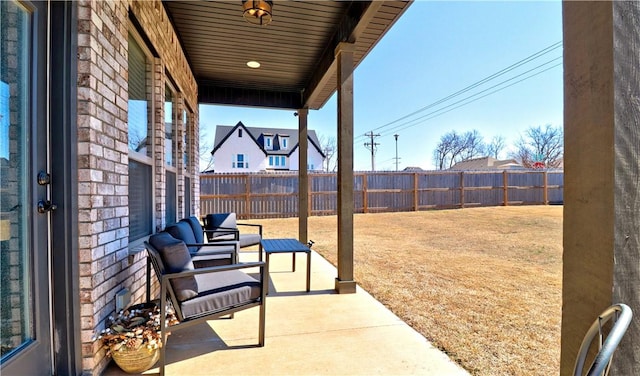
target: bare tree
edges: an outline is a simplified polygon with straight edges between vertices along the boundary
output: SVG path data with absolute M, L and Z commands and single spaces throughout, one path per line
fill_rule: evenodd
M 323 163 L 323 169 L 327 172 L 335 172 L 337 168 L 337 142 L 335 137 L 331 136 L 332 137 L 321 135 L 319 137 L 320 146 L 322 151 L 325 156 Z
M 442 136 L 433 154 L 436 169 L 441 170 L 451 168 L 454 164 L 458 162 L 475 158 L 482 156 L 486 148 L 482 137 L 477 130 L 473 130 L 459 135 L 456 131 L 452 131 Z
M 505 140 L 503 136 L 494 136 L 491 140 L 486 146 L 486 153 L 487 155 L 496 159 L 499 159 L 499 155 L 505 147 Z
M 561 166 L 563 159 L 564 150 L 563 137 L 563 131 L 562 127 L 556 127 L 548 124 L 544 127 L 540 126 L 535 127 L 531 126 L 525 131 L 525 135 L 520 137 L 516 144 L 516 150 L 513 156 L 522 163 L 522 165 L 528 168 L 533 168 L 540 165 L 547 168 L 556 168 Z
M 213 150 L 213 140 L 210 139 L 206 127 L 200 127 L 199 151 L 200 171 L 202 172 L 207 171 L 212 169 L 214 165 L 214 160 L 212 152 Z

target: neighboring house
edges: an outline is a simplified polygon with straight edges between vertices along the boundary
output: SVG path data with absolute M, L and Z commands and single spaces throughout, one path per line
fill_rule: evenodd
M 226 126 L 218 125 L 216 129 L 214 146 L 212 153 L 216 172 L 246 172 L 299 170 L 298 129 L 293 129 L 247 127 L 240 121 L 234 126 Z M 322 170 L 325 155 L 321 151 L 320 143 L 314 130 L 308 130 L 308 153 L 307 170 Z
M 505 170 L 522 169 L 525 168 L 514 159 L 500 160 L 490 157 L 483 157 L 459 162 L 452 166 L 450 170 Z

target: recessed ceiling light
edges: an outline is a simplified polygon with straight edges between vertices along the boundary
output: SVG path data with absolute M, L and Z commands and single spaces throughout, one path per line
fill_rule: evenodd
M 246 63 L 248 67 L 253 68 L 258 68 L 262 65 L 259 62 L 255 61 L 249 61 Z

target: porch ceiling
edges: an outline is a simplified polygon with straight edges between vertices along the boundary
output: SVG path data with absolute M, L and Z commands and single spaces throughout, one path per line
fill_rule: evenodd
M 354 63 L 356 67 L 408 7 L 412 1 L 274 1 L 272 24 L 262 27 L 248 23 L 242 18 L 242 0 L 228 1 L 163 1 L 164 5 L 175 28 L 198 84 L 199 103 L 239 105 L 293 109 L 305 108 L 320 109 L 336 89 L 336 64 L 334 60 L 334 52 L 339 42 L 355 42 Z M 252 70 L 245 64 L 251 60 L 259 61 L 262 67 Z

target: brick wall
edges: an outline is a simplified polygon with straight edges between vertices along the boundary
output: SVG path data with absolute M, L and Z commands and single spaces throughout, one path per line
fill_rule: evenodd
M 154 118 L 153 129 L 155 133 L 153 145 L 155 172 L 153 179 L 155 199 L 154 213 L 156 229 L 164 228 L 165 221 L 164 90 L 168 71 L 179 94 L 178 108 L 189 108 L 190 138 L 193 142 L 189 144 L 190 162 L 187 170 L 192 182 L 192 213 L 198 214 L 198 187 L 197 166 L 198 132 L 197 86 L 177 38 L 160 1 L 85 1 L 76 2 L 78 9 L 78 182 L 78 198 L 81 323 L 83 369 L 86 374 L 100 374 L 108 362 L 100 343 L 92 340 L 93 335 L 104 327 L 106 318 L 115 311 L 115 294 L 123 288 L 130 289 L 133 303 L 145 300 L 146 261 L 142 246 L 132 247 L 128 240 L 129 213 L 128 204 L 128 82 L 128 33 L 133 27 L 129 17 L 130 10 L 157 54 L 153 70 Z M 184 143 L 178 141 L 178 182 L 183 181 L 182 154 Z M 184 184 L 178 183 L 179 197 L 184 195 Z M 178 206 L 178 218 L 183 213 L 185 202 Z M 177 135 L 182 140 L 180 130 Z

